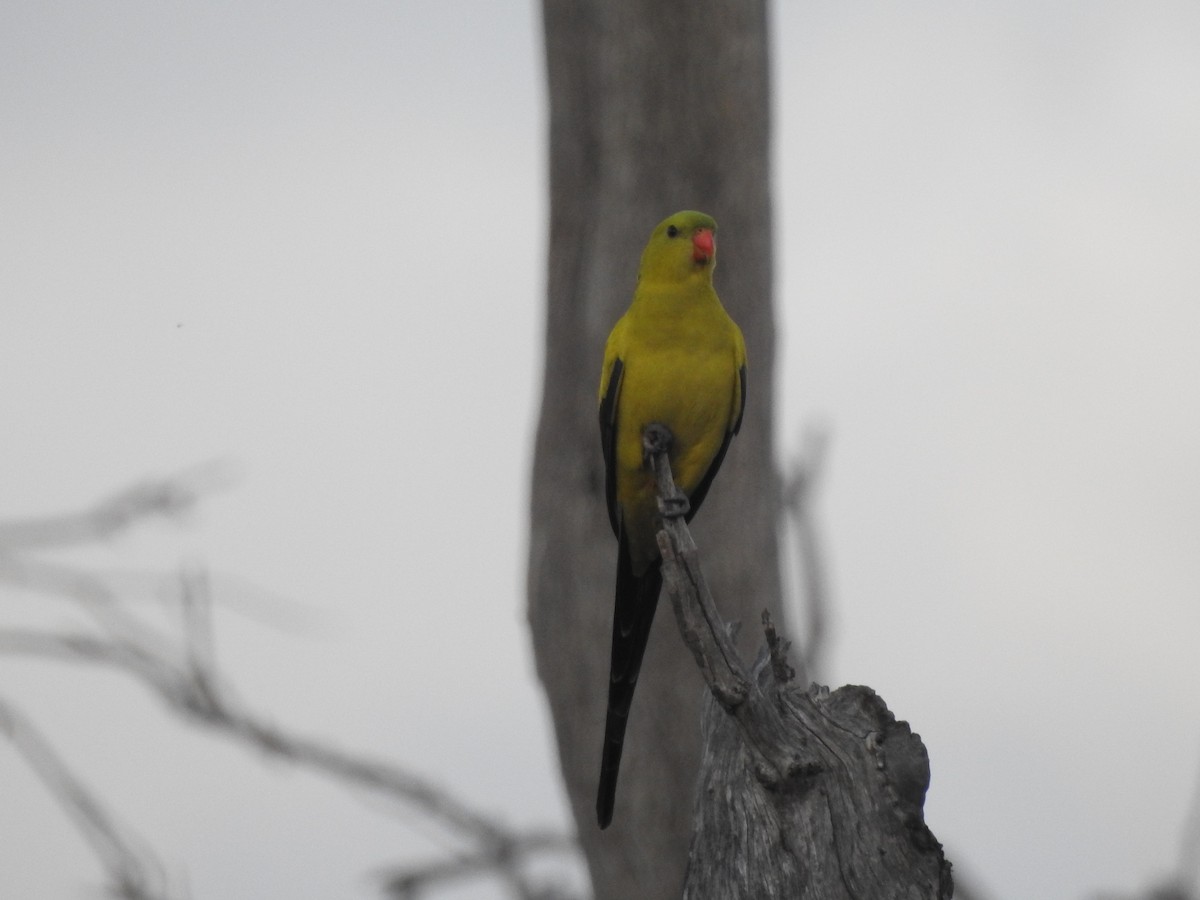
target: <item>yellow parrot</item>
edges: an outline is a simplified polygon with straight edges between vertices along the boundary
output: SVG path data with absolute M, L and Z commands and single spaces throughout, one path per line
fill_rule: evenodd
M 668 459 L 677 485 L 690 499 L 689 522 L 700 506 L 742 420 L 746 391 L 746 358 L 743 334 L 722 306 L 711 282 L 715 261 L 715 220 L 702 213 L 684 210 L 662 221 L 654 230 L 643 252 L 632 304 L 608 337 L 601 376 L 599 411 L 608 514 L 619 543 L 609 693 L 597 805 L 598 824 L 605 829 L 612 821 L 618 772 L 630 706 L 658 600 L 662 580 L 656 534 L 661 527 L 654 476 L 643 460 L 642 429 L 659 422 L 674 435 Z

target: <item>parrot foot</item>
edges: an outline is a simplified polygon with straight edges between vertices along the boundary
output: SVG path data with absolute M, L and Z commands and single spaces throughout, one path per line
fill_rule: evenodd
M 655 422 L 647 425 L 643 430 L 642 435 L 644 460 L 649 464 L 655 454 L 668 454 L 673 443 L 673 434 L 665 425 Z
M 651 423 L 644 428 L 642 434 L 644 457 L 646 463 L 659 480 L 660 495 L 658 502 L 660 515 L 664 518 L 683 518 L 690 512 L 690 503 L 687 496 L 676 488 L 671 477 L 668 455 L 673 442 L 673 436 L 669 428 L 660 423 Z

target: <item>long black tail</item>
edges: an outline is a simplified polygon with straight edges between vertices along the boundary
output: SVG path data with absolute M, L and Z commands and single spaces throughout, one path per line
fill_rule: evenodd
M 656 562 L 640 576 L 633 574 L 626 537 L 623 531 L 619 538 L 617 577 L 615 595 L 609 693 L 603 751 L 597 799 L 597 818 L 602 830 L 610 824 L 613 816 L 616 788 L 626 728 L 632 699 L 654 616 L 662 583 L 660 563 Z

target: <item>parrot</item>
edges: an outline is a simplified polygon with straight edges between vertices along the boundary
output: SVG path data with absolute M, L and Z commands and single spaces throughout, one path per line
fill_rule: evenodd
M 686 522 L 698 511 L 742 421 L 746 394 L 746 350 L 742 332 L 723 307 L 712 284 L 716 255 L 714 219 L 702 212 L 680 211 L 657 224 L 644 248 L 631 304 L 606 341 L 599 391 L 599 414 L 608 517 L 618 544 L 609 690 L 596 811 L 601 830 L 611 825 L 620 762 L 631 703 L 662 585 L 661 562 L 656 536 L 661 526 L 654 475 L 644 458 L 642 431 L 651 423 L 664 425 L 673 437 L 668 457 L 676 485 L 689 499 Z

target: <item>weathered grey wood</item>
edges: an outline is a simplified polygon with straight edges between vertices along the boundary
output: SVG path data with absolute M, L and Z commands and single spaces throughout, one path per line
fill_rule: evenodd
M 891 714 L 884 703 L 869 687 L 847 686 L 832 692 L 815 685 L 807 691 L 774 682 L 769 666 L 758 668 L 760 695 L 780 713 L 764 720 L 759 729 L 775 733 L 770 743 L 791 750 L 770 771 L 778 773 L 785 762 L 784 779 L 763 778 L 761 770 L 752 764 L 743 719 L 730 716 L 712 700 L 706 708 L 704 725 L 706 738 L 684 894 L 685 900 L 763 900 L 779 898 L 810 900 L 943 900 L 954 895 L 949 865 L 923 818 L 922 806 L 929 779 L 928 759 L 919 737 Z M 763 710 L 757 703 L 753 719 Z
M 921 741 L 869 687 L 847 686 L 831 693 L 819 685 L 803 690 L 794 684 L 779 640 L 765 612 L 766 643 L 753 672 L 746 672 L 700 571 L 699 553 L 687 529 L 667 459 L 668 439 L 648 428 L 644 443 L 657 479 L 664 528 L 659 534 L 664 580 L 685 642 L 692 651 L 711 691 L 704 717 L 705 740 L 683 896 L 688 900 L 766 900 L 771 897 L 821 900 L 944 900 L 953 894 L 949 863 L 923 819 L 923 804 L 930 777 L 928 757 Z

